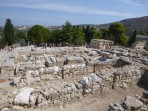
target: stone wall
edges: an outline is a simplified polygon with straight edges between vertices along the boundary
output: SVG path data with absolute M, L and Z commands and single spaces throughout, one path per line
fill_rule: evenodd
M 8 80 L 14 89 L 16 89 L 16 92 L 10 93 L 8 101 L 10 101 L 11 105 L 10 107 L 5 106 L 0 108 L 0 109 L 5 108 L 14 109 L 12 108 L 18 106 L 29 107 L 38 107 L 40 108 L 53 104 L 70 101 L 75 99 L 79 99 L 84 97 L 88 94 L 98 94 L 108 92 L 113 89 L 122 88 L 127 88 L 133 84 L 137 84 L 140 78 L 147 86 L 147 72 L 145 61 L 147 61 L 146 57 L 139 54 L 131 50 L 125 49 L 101 50 L 81 48 L 66 48 L 62 49 L 58 49 L 51 49 L 50 51 L 46 50 L 42 51 L 35 50 L 29 54 L 17 56 L 14 61 L 18 61 L 14 65 L 7 68 L 3 67 L 7 74 L 11 73 L 13 76 L 10 81 Z M 19 99 L 23 97 L 25 99 Z

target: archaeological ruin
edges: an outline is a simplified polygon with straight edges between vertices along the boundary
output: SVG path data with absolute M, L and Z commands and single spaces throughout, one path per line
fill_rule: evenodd
M 34 47 L 19 47 L 10 52 L 3 50 L 0 55 L 0 111 L 22 111 L 26 109 L 28 110 L 26 111 L 40 109 L 41 111 L 53 105 L 75 101 L 82 99 L 87 98 L 87 95 L 95 95 L 100 96 L 105 93 L 109 93 L 114 90 L 115 91 L 121 88 L 125 90 L 129 88 L 133 85 L 138 85 L 138 87 L 144 86 L 145 90 L 144 94 L 145 96 L 140 95 L 136 95 L 136 91 L 134 97 L 129 95 L 123 100 L 117 102 L 111 103 L 105 107 L 110 111 L 148 111 L 148 93 L 145 87 L 148 86 L 148 52 L 144 51 L 137 50 L 124 48 L 102 49 L 97 49 L 81 47 L 54 47 L 50 48 Z M 61 110 L 66 111 L 62 107 L 59 111 Z

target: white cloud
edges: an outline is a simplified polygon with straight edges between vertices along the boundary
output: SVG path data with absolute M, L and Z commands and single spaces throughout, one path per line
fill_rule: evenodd
M 137 6 L 142 6 L 144 5 L 140 3 L 135 1 L 136 0 L 115 0 L 121 2 L 122 2 L 126 4 Z
M 10 3 L 2 2 L 1 1 L 0 6 L 5 7 L 18 7 L 23 8 L 38 9 L 48 10 L 59 11 L 64 12 L 75 13 L 86 14 L 101 15 L 119 16 L 122 17 L 130 17 L 133 15 L 129 13 L 123 13 L 114 11 L 102 10 L 89 7 L 80 6 L 68 5 L 63 4 L 51 3 L 39 3 L 41 4 L 35 3 L 31 3 L 27 2 L 21 3 Z

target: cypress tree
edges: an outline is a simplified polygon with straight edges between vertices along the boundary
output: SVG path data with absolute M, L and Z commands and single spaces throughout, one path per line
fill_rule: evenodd
M 14 29 L 13 24 L 12 24 L 10 19 L 7 19 L 4 27 L 4 37 L 6 41 L 6 42 L 10 47 L 13 43 L 14 39 Z

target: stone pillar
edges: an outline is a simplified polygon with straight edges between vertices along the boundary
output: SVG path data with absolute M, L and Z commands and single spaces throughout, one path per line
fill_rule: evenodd
M 0 67 L 0 74 L 2 74 L 2 67 Z
M 62 77 L 63 80 L 64 78 L 64 68 L 63 66 L 61 71 Z
M 96 64 L 94 62 L 93 73 L 95 73 L 96 69 Z
M 14 70 L 14 75 L 16 75 L 16 66 Z
M 113 76 L 113 82 L 112 89 L 116 89 L 116 73 L 114 73 Z

